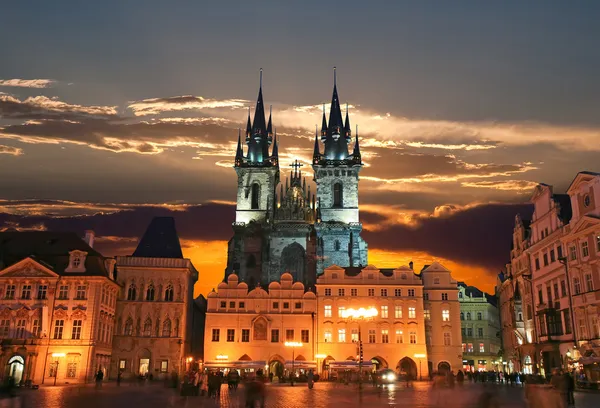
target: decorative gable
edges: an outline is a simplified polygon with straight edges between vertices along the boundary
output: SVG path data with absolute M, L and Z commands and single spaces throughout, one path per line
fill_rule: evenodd
M 4 278 L 21 277 L 25 278 L 29 277 L 36 278 L 54 278 L 59 276 L 48 267 L 29 257 L 24 259 L 17 263 L 12 265 L 11 266 L 0 271 L 0 277 Z
M 78 250 L 74 250 L 69 253 L 70 257 L 69 258 L 69 264 L 65 271 L 66 272 L 85 272 L 86 270 L 85 265 L 85 261 L 87 256 L 87 252 Z

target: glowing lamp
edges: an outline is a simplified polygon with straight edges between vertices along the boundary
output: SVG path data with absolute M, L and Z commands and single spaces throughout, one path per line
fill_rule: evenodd
M 228 355 L 217 355 L 216 358 L 218 360 L 228 360 Z
M 378 316 L 378 310 L 374 307 L 370 307 L 368 308 L 363 308 L 355 309 L 351 308 L 347 309 L 342 312 L 342 318 L 356 319 L 360 319 L 371 318 Z
M 302 347 L 303 345 L 303 343 L 299 342 L 286 342 L 283 344 L 287 347 Z
M 61 357 L 65 357 L 67 355 L 64 353 L 52 353 L 52 357 L 57 358 Z
M 323 359 L 327 357 L 327 355 L 325 354 L 317 354 L 316 353 L 315 358 L 319 359 Z
M 414 357 L 417 358 L 425 358 L 426 356 L 426 354 L 414 354 Z

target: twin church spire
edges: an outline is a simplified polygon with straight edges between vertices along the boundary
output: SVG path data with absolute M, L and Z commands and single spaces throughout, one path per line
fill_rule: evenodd
M 262 91 L 262 68 L 260 74 L 260 87 L 253 120 L 251 122 L 251 113 L 249 108 L 246 128 L 245 141 L 247 148 L 247 155 L 245 156 L 242 146 L 241 131 L 239 133 L 235 161 L 236 167 L 247 166 L 277 166 L 279 160 L 277 138 L 273 131 L 272 118 L 272 111 L 270 107 L 268 123 L 265 119 L 265 112 Z M 345 121 L 343 120 L 337 88 L 336 68 L 334 66 L 334 85 L 328 122 L 326 117 L 324 104 L 321 131 L 321 141 L 324 145 L 324 154 L 320 153 L 318 134 L 315 135 L 315 140 L 313 156 L 313 164 L 318 164 L 322 161 L 333 162 L 351 162 L 351 164 L 361 164 L 360 150 L 358 142 L 358 133 L 356 139 L 352 156 L 348 151 L 348 145 L 351 141 L 351 132 L 348 107 L 347 103 Z M 269 152 L 271 144 L 273 145 L 271 153 Z

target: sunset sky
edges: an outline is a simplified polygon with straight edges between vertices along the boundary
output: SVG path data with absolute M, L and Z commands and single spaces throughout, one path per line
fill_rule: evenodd
M 600 171 L 600 31 L 598 2 L 518 1 L 319 1 L 288 2 L 108 1 L 98 2 L 9 1 L 0 9 L 0 228 L 94 231 L 99 235 L 97 248 L 106 255 L 130 254 L 153 215 L 175 216 L 184 251 L 201 273 L 196 293 L 207 293 L 222 279 L 234 213 L 237 179 L 232 168 L 238 127 L 244 127 L 248 109 L 256 104 L 259 70 L 262 66 L 265 104 L 272 104 L 283 174 L 295 158 L 309 170 L 315 124 L 320 123 L 322 105 L 331 101 L 333 69 L 336 65 L 340 102 L 349 104 L 351 127 L 358 125 L 363 159 L 360 188 L 361 216 L 369 249 L 369 263 L 390 268 L 414 261 L 417 269 L 437 259 L 452 270 L 454 277 L 492 292 L 496 275 L 508 260 L 515 213 L 530 217 L 528 201 L 537 182 L 551 184 L 562 193 L 579 170 Z

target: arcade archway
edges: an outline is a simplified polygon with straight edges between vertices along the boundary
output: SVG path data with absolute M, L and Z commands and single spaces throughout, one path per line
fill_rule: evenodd
M 19 384 L 21 382 L 23 375 L 24 363 L 24 358 L 19 355 L 15 355 L 9 359 L 8 363 L 9 371 L 9 376 L 13 378 L 15 384 Z
M 451 368 L 450 364 L 449 363 L 445 361 L 442 361 L 438 363 L 438 371 L 440 374 L 444 374 L 444 375 L 450 372 Z
M 405 357 L 399 361 L 396 368 L 399 374 L 405 376 L 410 375 L 412 379 L 417 379 L 417 366 L 414 360 L 408 357 Z
M 268 363 L 269 369 L 269 373 L 270 373 L 274 374 L 272 375 L 279 378 L 283 376 L 284 371 L 284 367 L 285 361 L 282 356 L 279 355 L 275 355 L 270 358 Z
M 383 358 L 379 356 L 376 356 L 371 359 L 371 361 L 376 371 L 377 370 L 384 369 L 388 368 L 388 364 L 386 360 Z

